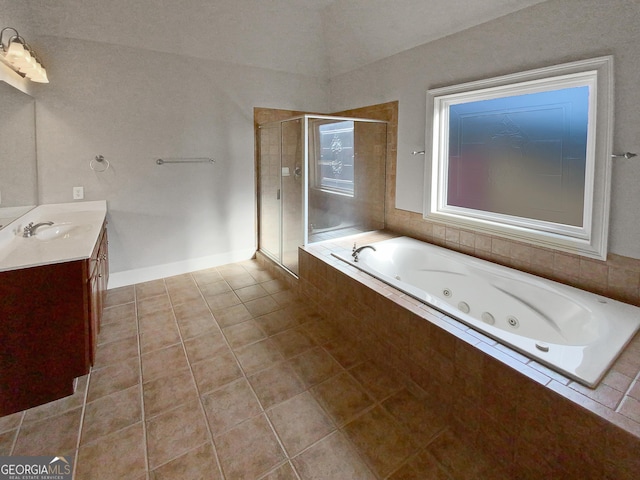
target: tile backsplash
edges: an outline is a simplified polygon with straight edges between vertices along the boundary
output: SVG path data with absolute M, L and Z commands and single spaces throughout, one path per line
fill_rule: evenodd
M 640 260 L 610 253 L 606 261 L 600 261 L 554 250 L 472 231 L 447 226 L 443 224 L 425 220 L 421 213 L 411 212 L 395 208 L 396 198 L 397 135 L 398 125 L 398 101 L 381 104 L 335 113 L 341 115 L 384 120 L 388 122 L 387 138 L 386 203 L 385 225 L 388 230 L 510 267 L 635 305 L 640 306 Z

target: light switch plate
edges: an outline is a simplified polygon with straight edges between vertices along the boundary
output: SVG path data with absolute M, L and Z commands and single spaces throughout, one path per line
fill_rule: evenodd
M 73 199 L 76 200 L 80 200 L 84 198 L 84 188 L 81 186 L 77 187 L 73 187 Z

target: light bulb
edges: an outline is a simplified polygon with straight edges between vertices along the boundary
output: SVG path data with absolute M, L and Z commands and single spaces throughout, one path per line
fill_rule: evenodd
M 11 63 L 15 63 L 20 61 L 20 59 L 23 59 L 28 52 L 25 49 L 23 44 L 17 41 L 10 42 L 7 50 L 6 57 Z

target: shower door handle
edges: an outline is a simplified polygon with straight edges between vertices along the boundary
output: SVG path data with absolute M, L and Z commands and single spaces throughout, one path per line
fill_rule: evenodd
M 281 196 L 281 191 L 279 188 L 277 191 L 277 200 L 280 200 Z

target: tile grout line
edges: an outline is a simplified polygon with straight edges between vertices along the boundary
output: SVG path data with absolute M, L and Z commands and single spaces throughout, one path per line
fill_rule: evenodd
M 195 387 L 201 414 L 203 417 L 209 440 L 211 444 L 218 469 L 222 479 L 226 478 L 222 468 L 216 445 L 213 439 L 213 435 L 210 427 L 202 399 L 202 395 L 194 374 L 191 361 L 190 360 L 186 349 L 182 332 L 175 313 L 175 306 L 168 288 L 167 286 L 167 293 L 171 307 L 173 316 L 178 332 L 183 353 L 184 353 L 192 380 Z M 196 280 L 191 273 L 189 275 L 201 297 L 204 301 L 211 315 L 222 334 L 221 328 L 220 328 L 211 311 L 209 306 L 204 297 Z M 175 458 L 165 463 L 165 464 L 175 460 Z
M 334 426 L 334 430 L 328 435 L 330 435 L 336 432 L 340 432 L 341 435 L 344 435 L 349 444 L 353 450 L 361 459 L 367 466 L 367 467 L 377 478 L 381 478 L 369 464 L 366 460 L 366 457 L 363 457 L 359 450 L 353 443 L 349 437 L 345 435 L 344 431 L 343 427 L 347 425 L 351 421 L 365 414 L 375 407 L 379 405 L 381 406 L 381 402 L 392 394 L 388 395 L 381 399 L 377 401 L 377 397 L 371 395 L 368 393 L 367 394 L 373 401 L 372 405 L 360 412 L 355 416 L 341 426 L 336 426 L 335 422 L 331 416 L 327 414 L 327 417 L 331 422 Z M 322 350 L 326 353 L 332 358 L 336 361 L 340 368 L 340 373 L 346 372 L 349 377 L 353 380 L 367 393 L 368 389 L 365 384 L 364 384 L 354 377 L 353 373 L 348 369 L 340 362 L 326 349 L 325 345 L 330 339 L 326 340 L 320 342 L 315 346 Z M 262 412 L 266 415 L 267 412 L 257 396 L 254 389 L 248 381 L 248 377 L 244 369 L 241 369 L 244 378 L 248 383 L 261 408 Z M 286 455 L 286 460 L 283 461 L 276 464 L 270 471 L 264 474 L 259 478 L 264 478 L 270 474 L 290 461 L 289 455 Z M 281 441 L 269 419 L 267 414 L 267 420 L 271 426 L 272 430 L 280 444 L 282 448 L 283 452 L 287 453 Z M 328 436 L 327 435 L 308 446 L 302 451 L 298 452 L 296 456 L 301 454 L 311 448 L 318 443 Z M 234 352 L 233 348 L 231 348 L 227 338 L 223 332 L 223 338 L 224 338 L 238 365 L 240 365 Z M 406 460 L 398 466 L 396 470 L 400 468 L 406 464 L 412 456 L 408 456 Z M 304 392 L 308 392 L 314 386 L 312 386 L 305 388 Z M 184 339 L 182 339 L 182 335 L 180 331 L 181 342 L 184 350 Z M 322 411 L 326 411 L 322 405 L 318 404 Z M 291 464 L 293 471 L 297 474 L 295 467 Z M 286 306 L 282 304 L 281 308 L 286 308 Z M 218 462 L 221 468 L 221 466 L 218 458 Z M 297 374 L 295 376 L 299 378 Z M 322 381 L 318 384 L 323 383 Z M 213 318 L 215 319 L 215 315 Z M 285 357 L 285 361 L 287 360 Z M 326 379 L 326 381 L 330 379 Z M 222 329 L 219 330 L 222 331 Z M 186 350 L 185 353 L 186 356 Z M 196 386 L 197 389 L 197 383 Z M 206 419 L 206 413 L 205 416 Z M 397 421 L 394 422 L 397 423 Z
M 83 401 L 77 440 L 76 439 L 75 459 L 73 467 L 72 478 L 75 478 L 78 467 L 78 463 L 80 456 L 80 449 L 82 437 L 82 432 L 84 425 L 85 416 L 86 408 L 88 397 L 89 386 L 91 381 L 91 374 L 93 370 L 93 365 L 88 374 L 87 382 L 85 386 L 85 389 Z
M 24 418 L 26 414 L 26 411 L 22 411 L 20 421 L 17 428 L 16 427 L 16 431 L 12 444 L 9 454 L 10 456 L 13 455 L 18 439 L 18 437 L 22 428 L 24 422 Z
M 142 369 L 142 355 L 141 340 L 140 336 L 141 334 L 138 315 L 138 293 L 134 284 L 134 305 L 136 324 L 136 336 L 139 364 L 138 370 L 139 376 L 139 388 L 141 407 L 141 419 L 143 432 L 144 446 L 145 476 L 147 480 L 151 479 L 151 474 L 148 451 L 148 440 L 146 420 L 146 415 L 144 397 L 144 381 Z M 165 284 L 165 291 L 166 289 L 166 285 L 163 278 L 163 284 Z
M 74 460 L 72 478 L 75 478 L 78 467 L 82 437 L 82 433 L 85 421 L 85 416 L 88 399 L 89 387 L 91 383 L 91 375 L 93 372 L 95 367 L 92 365 L 87 376 L 87 380 L 84 393 L 80 416 L 80 420 L 74 455 Z M 21 426 L 26 414 L 25 412 L 21 421 Z M 98 348 L 97 343 L 94 347 Z M 77 382 L 77 378 L 73 381 Z
M 389 416 L 394 424 L 409 436 L 414 437 L 408 428 L 404 425 L 383 405 L 383 402 L 391 398 L 404 389 L 408 391 L 407 387 L 402 381 L 400 388 L 390 394 L 383 396 L 379 399 L 369 393 L 370 389 L 353 374 L 352 370 L 358 366 L 363 364 L 370 363 L 371 359 L 365 358 L 348 369 L 337 360 L 325 346 L 328 340 L 320 346 L 340 365 L 347 374 L 367 395 L 372 400 L 372 404 L 365 408 L 342 423 L 338 425 L 329 414 L 329 418 L 336 424 L 337 431 L 341 432 L 357 454 L 377 478 L 387 478 L 410 462 L 410 460 L 420 454 L 430 444 L 446 430 L 450 428 L 447 424 L 437 431 L 433 436 L 430 442 L 422 448 L 418 448 L 401 462 L 394 470 L 383 477 L 378 473 L 365 454 L 352 440 L 345 430 L 346 426 L 354 421 L 362 417 L 376 408 L 379 408 Z M 317 385 L 331 380 L 327 379 Z M 326 411 L 323 406 L 319 404 L 321 408 Z
M 310 394 L 315 403 L 325 415 L 327 419 L 331 422 L 333 429 L 330 433 L 315 441 L 297 453 L 293 458 L 297 457 L 310 449 L 331 435 L 338 433 L 344 436 L 354 451 L 363 461 L 369 469 L 368 463 L 361 456 L 359 450 L 353 443 L 348 436 L 344 434 L 343 428 L 346 424 L 342 424 L 337 422 L 326 408 L 316 399 L 311 390 L 317 386 L 329 381 L 339 375 L 345 373 L 351 377 L 358 385 L 361 385 L 335 357 L 325 348 L 323 343 L 318 342 L 315 346 L 307 351 L 317 348 L 323 351 L 333 359 L 342 371 L 313 385 L 309 385 L 301 378 L 297 372 L 293 371 L 293 373 L 300 382 L 306 387 L 304 391 L 300 392 L 296 396 L 306 393 Z M 376 406 L 375 399 L 369 397 L 374 401 L 372 405 L 366 408 L 357 415 L 349 419 L 351 420 L 355 419 L 366 413 Z M 306 351 L 289 358 L 285 358 L 283 362 L 287 362 L 292 359 L 305 354 Z M 283 449 L 290 461 L 292 459 L 282 443 Z M 295 327 L 282 330 L 285 331 L 300 327 L 305 324 L 299 324 Z M 270 424 L 280 442 L 280 439 L 269 418 Z M 267 369 L 263 369 L 257 372 L 258 373 Z M 276 335 L 283 332 L 279 332 L 271 336 Z M 267 411 L 263 409 L 266 416 Z M 298 473 L 294 466 L 295 473 Z M 263 405 L 258 398 L 261 406 Z M 376 477 L 375 472 L 371 470 Z
M 326 352 L 340 367 L 342 371 L 312 386 L 307 389 L 310 393 L 317 404 L 334 426 L 334 430 L 330 433 L 308 446 L 297 454 L 297 456 L 307 451 L 331 435 L 338 433 L 343 437 L 356 455 L 363 463 L 374 477 L 380 480 L 380 476 L 370 463 L 368 459 L 345 431 L 345 427 L 352 422 L 360 418 L 370 412 L 377 407 L 379 407 L 386 411 L 381 404 L 382 400 L 379 401 L 368 393 L 368 389 L 341 363 L 324 347 L 324 344 L 319 344 L 320 348 Z M 311 389 L 330 381 L 337 376 L 345 373 L 357 384 L 372 402 L 372 404 L 364 408 L 356 414 L 351 416 L 343 422 L 338 422 L 331 414 L 322 403 L 320 403 L 311 392 Z M 384 398 L 390 398 L 393 394 Z M 403 462 L 399 468 L 407 462 Z
M 242 375 L 259 406 L 261 410 L 261 414 L 263 414 L 281 449 L 285 456 L 286 461 L 279 464 L 280 466 L 285 463 L 289 463 L 296 476 L 296 478 L 300 480 L 300 476 L 292 463 L 288 453 L 282 441 L 276 431 L 262 404 L 249 380 L 247 373 L 238 359 L 236 354 L 222 328 L 218 323 L 215 317 L 201 291 L 199 286 L 196 281 L 197 289 L 207 304 L 207 307 L 219 328 L 226 344 L 234 358 L 242 373 Z M 258 478 L 262 478 L 270 473 L 270 472 L 279 467 L 278 465 Z M 235 295 L 235 291 L 221 275 L 223 279 Z M 255 415 L 244 420 L 239 423 L 243 423 L 249 419 L 257 417 L 259 415 Z M 251 320 L 255 320 L 255 317 L 250 312 Z M 251 275 L 243 266 L 242 268 L 251 276 Z M 228 432 L 237 426 L 237 425 L 227 430 Z M 238 297 L 241 301 L 241 305 L 246 304 Z M 254 278 L 256 281 L 256 285 L 261 284 Z M 257 327 L 262 331 L 259 326 Z
M 343 435 L 346 440 L 358 457 L 376 478 L 380 479 L 380 476 L 370 463 L 368 459 L 361 451 L 345 431 L 345 427 L 352 422 L 360 418 L 370 412 L 377 407 L 383 408 L 380 401 L 379 402 L 366 391 L 367 390 L 362 383 L 357 380 L 346 367 L 339 362 L 330 352 L 321 345 L 321 348 L 339 364 L 343 371 L 342 372 L 331 377 L 317 384 L 318 385 L 329 381 L 342 373 L 346 373 L 362 390 L 372 402 L 372 404 L 366 407 L 356 414 L 350 417 L 342 423 L 335 421 L 330 414 L 321 403 L 316 401 L 327 414 L 328 418 L 333 422 L 336 428 L 336 431 Z
M 640 372 L 636 377 L 636 378 L 632 380 L 629 386 L 625 391 L 618 402 L 614 410 L 615 412 L 624 416 L 628 418 L 622 411 L 622 406 L 625 401 L 626 397 L 635 398 L 630 395 L 631 390 L 636 386 L 636 382 L 640 382 Z
M 272 431 L 282 450 L 286 457 L 286 461 L 279 464 L 273 469 L 258 478 L 263 478 L 267 475 L 274 470 L 278 468 L 286 463 L 289 463 L 297 478 L 300 479 L 299 473 L 291 461 L 292 459 L 284 445 L 280 437 L 272 423 L 267 413 L 269 409 L 265 409 L 263 405 L 255 391 L 253 386 L 249 380 L 249 376 L 238 359 L 235 352 L 234 348 L 230 344 L 227 339 L 222 328 L 220 329 L 230 350 L 241 370 L 244 378 L 258 403 L 262 411 L 261 414 L 265 414 L 264 415 Z M 278 334 L 269 335 L 258 325 L 259 330 L 263 332 L 267 338 L 246 344 L 251 345 L 268 339 Z M 306 387 L 304 391 L 299 393 L 299 395 L 310 390 L 311 387 L 307 387 L 305 383 L 295 371 L 293 373 L 298 380 L 301 381 L 302 385 Z M 252 375 L 258 374 L 267 370 L 272 367 L 267 367 L 254 372 Z M 279 308 L 274 311 L 280 310 L 284 310 L 289 305 L 280 305 L 276 300 L 276 302 L 280 308 Z M 240 424 L 250 419 L 259 416 L 257 415 L 244 419 Z M 266 282 L 259 282 L 254 276 L 254 279 L 257 283 L 254 285 L 259 285 Z M 273 294 L 268 292 L 267 296 L 261 298 L 269 297 L 273 298 Z M 288 362 L 290 359 L 285 358 L 283 354 L 283 358 L 282 362 Z M 256 317 L 251 313 L 251 320 L 255 320 Z M 323 348 L 319 343 L 316 347 Z M 241 300 L 241 304 L 243 305 L 246 303 Z M 285 331 L 296 327 L 292 327 L 284 330 Z M 329 420 L 334 423 L 332 419 L 328 416 Z M 230 287 L 234 293 L 237 291 Z M 252 274 L 245 269 L 250 276 Z M 228 431 L 236 427 L 235 426 L 227 430 Z M 297 456 L 303 452 L 298 452 L 296 456 Z M 314 445 L 320 441 L 321 439 L 314 443 Z M 238 348 L 241 348 L 247 345 L 242 345 L 244 346 Z M 272 311 L 267 313 L 273 313 Z M 307 450 L 308 447 L 303 450 Z M 318 404 L 321 409 L 322 407 Z M 334 430 L 337 431 L 337 428 Z
M 296 476 L 296 478 L 301 479 L 301 477 L 292 461 L 295 458 L 299 456 L 302 452 L 307 450 L 310 446 L 292 456 L 291 457 L 289 453 L 280 437 L 275 428 L 267 412 L 268 409 L 264 409 L 263 405 L 259 398 L 258 399 L 259 403 L 264 412 L 265 416 L 281 447 L 287 458 L 287 461 L 290 465 L 293 471 Z M 304 393 L 309 392 L 311 387 L 308 387 L 304 381 L 297 372 L 293 369 L 293 374 L 301 383 L 305 388 L 305 390 L 290 398 L 284 401 L 287 401 L 296 396 L 302 395 Z M 286 331 L 297 328 L 302 326 L 296 322 L 296 326 L 285 329 L 272 335 L 268 335 L 267 338 L 270 338 L 279 334 Z M 298 355 L 288 358 L 287 359 L 283 353 L 283 363 L 287 363 Z M 280 305 L 280 310 L 285 310 L 289 306 L 293 304 L 289 303 L 288 305 Z M 314 445 L 325 439 L 328 435 L 326 435 L 312 444 Z M 257 399 L 257 395 L 254 390 L 247 378 L 251 388 Z M 314 400 L 322 410 L 322 406 L 314 399 Z M 273 294 L 269 293 L 269 297 L 273 297 Z M 333 420 L 329 417 L 328 418 L 333 424 Z M 321 347 L 321 345 L 316 345 L 317 347 Z M 305 353 L 305 352 L 298 354 L 301 355 Z M 257 374 L 259 371 L 254 373 Z M 271 409 L 276 406 L 274 405 Z M 263 369 L 263 371 L 267 369 Z

